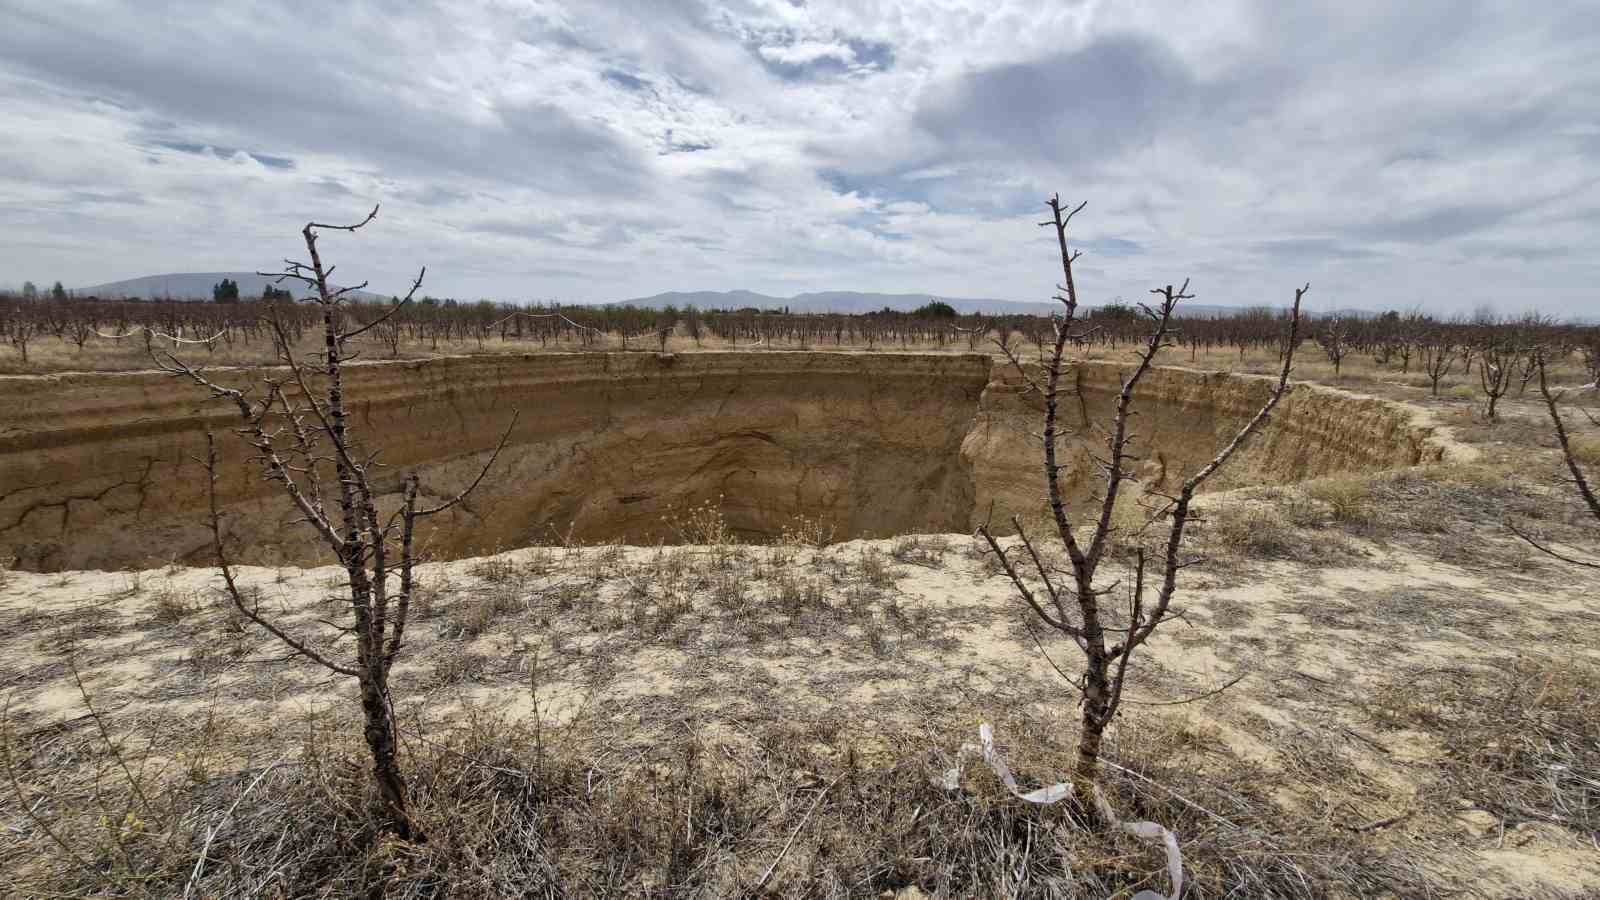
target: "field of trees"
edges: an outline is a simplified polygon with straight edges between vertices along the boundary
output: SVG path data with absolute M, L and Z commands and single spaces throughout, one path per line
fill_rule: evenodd
M 1035 359 L 1044 356 L 1053 333 L 1047 317 L 959 315 L 937 300 L 914 312 L 884 311 L 867 315 L 801 314 L 754 310 L 644 309 L 627 306 L 522 306 L 488 301 L 462 302 L 425 296 L 412 302 L 346 303 L 344 308 L 361 333 L 350 343 L 364 359 L 414 358 L 437 354 L 750 349 L 1016 353 Z M 152 366 L 152 352 L 182 349 L 213 365 L 269 364 L 277 360 L 277 340 L 266 322 L 281 320 L 297 352 L 313 352 L 320 311 L 315 303 L 293 301 L 286 290 L 274 297 L 212 302 L 140 301 L 75 298 L 62 293 L 0 295 L 0 373 L 142 369 Z M 1349 367 L 1367 382 L 1378 376 L 1428 388 L 1435 397 L 1446 387 L 1467 385 L 1482 398 L 1492 418 L 1503 395 L 1527 391 L 1541 358 L 1589 384 L 1600 378 L 1600 326 L 1571 324 L 1532 314 L 1508 319 L 1485 311 L 1466 317 L 1437 318 L 1420 312 L 1389 311 L 1373 317 L 1307 317 L 1301 330 L 1316 346 L 1301 359 L 1311 375 L 1342 380 Z M 1256 306 L 1225 317 L 1185 317 L 1179 310 L 1168 363 L 1248 370 L 1252 363 L 1281 359 L 1284 310 Z M 1089 326 L 1073 341 L 1074 356 L 1117 356 L 1139 346 L 1148 329 L 1148 318 L 1135 306 L 1117 303 L 1090 309 L 1080 317 Z

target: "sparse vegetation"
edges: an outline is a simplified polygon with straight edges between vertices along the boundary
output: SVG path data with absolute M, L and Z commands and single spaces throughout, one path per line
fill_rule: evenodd
M 180 623 L 197 612 L 199 607 L 193 598 L 184 593 L 169 590 L 158 591 L 154 600 L 154 621 L 164 625 L 174 625 Z
M 790 897 L 833 884 L 842 895 L 903 891 L 1102 897 L 1161 885 L 1158 849 L 1082 828 L 1069 812 L 1018 805 L 987 772 L 970 774 L 956 796 L 933 786 L 954 735 L 994 720 L 1018 779 L 1049 782 L 1073 767 L 1077 748 L 1066 715 L 1007 699 L 1048 690 L 1058 677 L 1023 630 L 998 646 L 971 626 L 994 622 L 1004 607 L 966 607 L 960 584 L 1003 584 L 983 558 L 948 552 L 937 568 L 902 560 L 938 552 L 939 536 L 909 536 L 881 542 L 790 548 L 781 566 L 767 560 L 781 545 L 730 548 L 721 570 L 710 547 L 532 549 L 428 567 L 417 580 L 443 615 L 413 619 L 419 653 L 395 670 L 401 768 L 425 844 L 382 838 L 368 809 L 367 750 L 339 705 L 285 697 L 274 719 L 230 711 L 231 698 L 278 690 L 299 668 L 251 640 L 250 666 L 179 643 L 138 707 L 105 671 L 99 641 L 171 634 L 150 615 L 163 589 L 183 593 L 204 582 L 182 569 L 144 580 L 136 596 L 66 611 L 74 641 L 43 652 L 74 655 L 142 800 L 89 719 L 58 728 L 86 711 L 81 700 L 55 719 L 7 715 L 8 787 L 0 807 L 17 838 L 0 855 L 32 893 L 148 892 L 155 895 L 256 893 L 419 893 L 448 883 L 454 895 L 498 897 L 510 890 L 605 894 L 648 893 L 667 883 L 708 895 L 740 894 L 775 866 L 768 888 Z M 1429 636 L 1433 648 L 1458 628 L 1479 636 L 1509 620 L 1472 589 L 1298 596 L 1313 570 L 1285 589 L 1191 588 L 1188 614 L 1213 628 L 1180 628 L 1149 646 L 1131 701 L 1178 701 L 1233 680 L 1192 681 L 1181 665 L 1197 639 L 1221 658 L 1251 648 L 1260 668 L 1212 702 L 1138 711 L 1136 728 L 1108 728 L 1100 783 L 1114 805 L 1170 826 L 1182 839 L 1189 889 L 1201 896 L 1292 897 L 1306 884 L 1331 894 L 1419 896 L 1480 882 L 1474 868 L 1440 868 L 1441 853 L 1467 853 L 1482 828 L 1528 840 L 1528 823 L 1553 825 L 1581 840 L 1591 822 L 1593 666 L 1535 658 L 1477 669 L 1479 640 L 1404 668 L 1377 632 Z M 1241 560 L 1256 565 L 1349 565 L 1306 557 L 1334 516 L 1302 486 L 1283 486 L 1247 503 L 1219 495 L 1204 504 L 1199 552 L 1212 559 L 1217 530 L 1243 534 Z M 1410 534 L 1400 510 L 1453 533 L 1460 521 L 1529 503 L 1515 481 L 1439 468 L 1373 482 L 1373 520 L 1351 539 Z M 275 613 L 323 634 L 330 569 L 253 573 L 241 590 L 269 589 Z M 1308 664 L 1347 651 L 1343 638 L 1363 644 L 1377 674 L 1408 686 L 1378 690 L 1379 704 Z M 1522 645 L 1533 649 L 1554 629 L 1593 628 L 1554 599 L 1524 610 Z M 1293 729 L 1252 719 L 1253 711 L 1298 710 L 1299 689 L 1339 717 L 1295 713 Z M 11 589 L 70 597 L 86 584 L 20 572 Z M 1384 792 L 1358 773 L 1376 768 L 1423 787 L 1415 804 Z M 460 635 L 455 611 L 496 602 L 506 604 L 474 639 Z M 201 685 L 200 714 L 160 713 L 188 685 Z M 1242 727 L 1266 742 L 1246 760 L 1229 748 L 1228 729 Z M 55 661 L 11 682 L 42 685 L 72 674 Z M 742 604 L 714 599 L 724 578 L 741 585 Z M 530 677 L 539 688 L 544 719 L 526 711 Z M 1234 509 L 1265 511 L 1243 529 L 1229 525 Z M 1273 636 L 1304 616 L 1319 632 Z M 1059 665 L 1061 644 L 1040 636 Z M 191 615 L 181 628 L 214 627 Z
M 1436 781 L 1426 786 L 1425 802 L 1448 803 L 1460 797 L 1491 817 L 1497 829 L 1513 829 L 1524 823 L 1550 823 L 1572 831 L 1584 840 L 1600 833 L 1600 745 L 1594 741 L 1594 723 L 1600 715 L 1600 672 L 1568 661 L 1556 662 L 1518 659 L 1450 670 L 1417 672 L 1378 694 L 1380 719 L 1395 727 L 1421 727 L 1442 737 L 1444 761 Z
M 521 604 L 513 590 L 503 587 L 491 587 L 471 593 L 456 602 L 451 611 L 451 630 L 461 637 L 475 638 L 490 630 L 500 618 L 520 608 Z
M 1584 468 L 1600 466 L 1600 434 L 1591 434 L 1571 437 L 1569 440 L 1569 450 L 1573 459 L 1579 466 Z
M 1368 520 L 1372 513 L 1372 493 L 1370 485 L 1360 476 L 1344 474 L 1315 479 L 1305 484 L 1306 494 L 1313 500 L 1327 505 L 1336 521 L 1348 523 L 1361 523 Z
M 261 736 L 251 724 L 215 709 L 199 723 L 167 718 L 144 727 L 139 740 L 112 747 L 94 736 L 5 735 L 6 768 L 57 840 L 9 844 L 2 859 L 23 893 L 99 894 L 110 889 L 163 896 L 350 895 L 416 896 L 448 888 L 452 896 L 491 898 L 533 895 L 635 896 L 677 891 L 735 896 L 760 883 L 789 895 L 866 896 L 926 892 L 954 896 L 1112 896 L 1150 885 L 1146 855 L 1121 840 L 1077 830 L 1061 811 L 1024 808 L 989 784 L 952 799 L 925 776 L 936 760 L 865 755 L 849 747 L 848 731 L 838 719 L 765 724 L 739 743 L 689 735 L 630 763 L 612 762 L 592 719 L 556 726 L 512 722 L 488 710 L 473 709 L 446 741 L 418 741 L 408 759 L 419 820 L 448 824 L 448 839 L 406 845 L 373 833 L 364 819 L 360 753 L 345 723 L 320 716 L 296 724 L 307 736 L 295 760 L 264 758 L 233 768 Z M 1107 778 L 1117 801 L 1173 823 L 1187 835 L 1185 865 L 1196 886 L 1249 885 L 1250 896 L 1289 896 L 1311 884 L 1415 896 L 1426 889 L 1421 870 L 1403 854 L 1364 848 L 1356 834 L 1332 828 L 1305 830 L 1264 788 L 1264 772 L 1242 761 L 1226 780 L 1197 779 L 1190 769 L 1149 751 L 1125 757 L 1128 773 Z M 1070 752 L 1044 723 L 1017 718 L 1011 731 L 1038 736 L 1021 763 L 1031 769 L 1064 765 Z M 83 761 L 112 752 L 123 762 L 97 781 L 92 766 L 58 770 L 49 795 L 37 795 L 38 761 L 49 751 Z M 1145 746 L 1180 747 L 1213 756 L 1207 735 L 1171 725 Z M 141 749 L 152 745 L 187 748 L 174 754 Z M 921 735 L 893 733 L 895 742 L 916 742 Z
M 1206 511 L 1198 532 L 1208 545 L 1221 551 L 1232 559 L 1278 559 L 1293 558 L 1300 545 L 1299 537 L 1292 532 L 1290 523 L 1275 506 L 1257 503 L 1235 503 Z

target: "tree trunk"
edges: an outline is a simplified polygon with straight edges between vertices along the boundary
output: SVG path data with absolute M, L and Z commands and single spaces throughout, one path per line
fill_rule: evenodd
M 1096 782 L 1098 771 L 1098 761 L 1103 741 L 1103 736 L 1106 725 L 1106 711 L 1109 689 L 1103 674 L 1097 676 L 1091 671 L 1086 679 L 1082 725 L 1076 763 L 1073 775 L 1079 786 L 1078 790 L 1085 790 Z
M 1071 778 L 1078 812 L 1092 828 L 1102 825 L 1094 794 L 1098 783 L 1099 759 L 1102 748 L 1104 732 L 1109 721 L 1110 687 L 1107 677 L 1108 663 L 1102 658 L 1097 666 L 1092 658 L 1086 668 L 1084 683 L 1082 724 L 1076 760 Z
M 410 817 L 407 788 L 398 766 L 396 733 L 385 675 L 364 669 L 361 678 L 361 698 L 365 721 L 364 735 L 372 757 L 374 778 L 384 810 L 390 820 L 396 835 L 405 840 L 420 842 L 425 838 Z
M 1098 766 L 1105 728 L 1109 723 L 1112 699 L 1109 675 L 1111 662 L 1108 656 L 1091 572 L 1086 569 L 1077 579 L 1078 602 L 1083 621 L 1083 643 L 1086 660 L 1083 684 L 1083 713 L 1077 757 L 1072 778 L 1080 810 L 1090 823 L 1097 823 L 1098 817 L 1092 795 L 1098 778 Z

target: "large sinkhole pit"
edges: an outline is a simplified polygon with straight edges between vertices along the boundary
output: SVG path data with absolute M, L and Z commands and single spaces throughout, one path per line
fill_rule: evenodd
M 1038 457 L 1039 406 L 1013 373 L 985 356 L 809 352 L 687 353 L 611 353 L 460 357 L 351 365 L 345 380 L 356 432 L 368 450 L 382 448 L 378 481 L 396 500 L 401 476 L 416 469 L 429 495 L 446 498 L 469 482 L 518 410 L 508 446 L 483 486 L 465 504 L 432 521 L 423 538 L 429 559 L 453 558 L 555 541 L 681 543 L 690 511 L 712 505 L 735 535 L 754 542 L 776 536 L 802 518 L 819 522 L 837 539 L 970 531 L 977 522 L 1038 514 L 1044 492 Z M 0 557 L 28 569 L 122 568 L 211 561 L 203 434 L 215 430 L 222 459 L 216 488 L 236 561 L 259 564 L 322 564 L 328 560 L 274 486 L 263 481 L 225 406 L 158 372 L 0 377 L 7 398 L 0 419 Z M 1400 405 L 1302 384 L 1210 487 L 1289 482 L 1336 472 L 1410 465 L 1440 457 L 1437 443 Z M 1142 480 L 1151 487 L 1173 484 L 1205 461 L 1265 400 L 1270 384 L 1259 378 L 1164 367 L 1148 373 L 1137 408 Z M 1097 440 L 1089 423 L 1106 421 L 1124 369 L 1109 362 L 1075 365 L 1061 416 L 1085 440 Z M 1086 454 L 1068 453 L 1081 467 L 1066 471 L 1072 505 L 1088 501 L 1092 476 Z M 214 370 L 215 379 L 241 388 L 258 382 L 260 371 Z

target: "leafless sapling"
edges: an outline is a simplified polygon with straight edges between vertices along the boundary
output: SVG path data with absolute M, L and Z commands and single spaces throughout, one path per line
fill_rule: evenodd
M 679 314 L 675 308 L 669 307 L 657 315 L 656 320 L 653 326 L 658 345 L 659 352 L 665 353 L 668 341 L 675 332 Z
M 1586 376 L 1590 385 L 1600 384 L 1600 328 L 1591 328 L 1586 331 L 1580 339 L 1578 348 L 1583 357 Z
M 1343 317 L 1335 316 L 1316 336 L 1316 340 L 1334 367 L 1336 378 L 1340 377 L 1343 359 L 1349 354 L 1349 328 Z
M 389 358 L 398 360 L 400 353 L 399 348 L 404 336 L 403 322 L 396 316 L 385 316 L 382 322 L 377 323 L 376 328 L 377 338 L 387 347 Z M 399 298 L 394 298 L 391 304 L 399 304 Z
M 1487 400 L 1485 416 L 1490 423 L 1498 419 L 1497 403 L 1510 389 L 1518 361 L 1518 352 L 1505 339 L 1491 336 L 1479 350 L 1476 359 L 1481 389 Z
M 1396 352 L 1401 359 L 1401 374 L 1409 374 L 1412 360 L 1416 354 L 1428 321 L 1419 310 L 1414 310 L 1400 320 L 1396 340 Z
M 1132 406 L 1142 381 L 1174 333 L 1174 312 L 1180 302 L 1189 298 L 1187 281 L 1175 290 L 1171 285 L 1151 291 L 1160 299 L 1154 306 L 1140 304 L 1151 329 L 1132 372 L 1122 381 L 1105 441 L 1106 454 L 1092 456 L 1101 476 L 1097 507 L 1088 522 L 1076 521 L 1066 505 L 1059 458 L 1063 426 L 1057 412 L 1069 363 L 1064 353 L 1068 342 L 1085 337 L 1076 327 L 1079 302 L 1072 265 L 1081 252 L 1069 248 L 1068 224 L 1084 204 L 1067 211 L 1055 195 L 1047 202 L 1053 219 L 1040 225 L 1055 230 L 1065 280 L 1055 297 L 1065 309 L 1053 319 L 1053 341 L 1040 366 L 1041 381 L 1014 355 L 1002 348 L 1030 391 L 1039 393 L 1044 403 L 1043 432 L 1039 435 L 1050 511 L 1056 533 L 1070 561 L 1070 574 L 1047 564 L 1019 515 L 1011 519 L 1020 541 L 1007 552 L 985 522 L 977 531 L 997 557 L 1019 595 L 1045 624 L 1071 638 L 1085 657 L 1083 673 L 1072 684 L 1083 697 L 1080 737 L 1072 778 L 1081 803 L 1093 795 L 1104 733 L 1120 709 L 1131 656 L 1168 618 L 1177 586 L 1177 573 L 1189 563 L 1181 553 L 1196 493 L 1260 427 L 1288 389 L 1295 348 L 1299 344 L 1300 305 L 1309 285 L 1295 291 L 1281 371 L 1266 402 L 1212 459 L 1184 480 L 1173 494 L 1157 494 L 1166 500 L 1150 521 L 1166 521 L 1167 532 L 1160 558 L 1151 564 L 1139 549 L 1133 568 L 1125 628 L 1119 628 L 1102 603 L 1118 586 L 1104 583 L 1100 571 L 1114 545 L 1117 501 L 1126 482 L 1137 479 L 1133 466 Z M 1154 599 L 1146 595 L 1153 582 Z M 1023 575 L 1029 567 L 1037 578 Z
M 23 363 L 27 364 L 29 360 L 29 345 L 38 328 L 37 323 L 25 315 L 18 315 L 11 324 L 8 335 L 9 342 L 16 348 L 20 355 Z
M 703 328 L 699 310 L 694 305 L 690 305 L 685 308 L 684 319 L 685 327 L 688 335 L 694 342 L 697 348 L 701 346 L 703 338 Z
M 1420 365 L 1430 381 L 1432 396 L 1438 397 L 1440 381 L 1452 370 L 1456 356 L 1456 349 L 1450 337 L 1441 329 L 1435 328 L 1433 333 L 1418 342 L 1418 353 Z
M 388 320 L 408 305 L 423 281 L 423 269 L 405 298 L 365 324 L 355 324 L 345 311 L 346 295 L 366 285 L 334 289 L 317 246 L 320 230 L 357 231 L 377 217 L 377 207 L 359 224 L 343 226 L 309 222 L 302 231 L 310 263 L 289 261 L 277 279 L 298 281 L 310 288 L 321 315 L 322 349 L 298 359 L 281 316 L 267 309 L 284 375 L 264 374 L 260 396 L 220 384 L 169 352 L 157 357 L 161 368 L 236 406 L 242 423 L 236 430 L 250 447 L 266 481 L 278 485 L 308 527 L 344 569 L 350 619 L 337 625 L 354 639 L 353 656 L 341 656 L 305 636 L 297 635 L 261 608 L 250 592 L 239 584 L 229 553 L 216 486 L 218 468 L 216 443 L 208 431 L 206 465 L 209 482 L 209 520 L 213 546 L 227 594 L 240 613 L 306 659 L 339 675 L 357 679 L 375 785 L 390 829 L 406 840 L 426 837 L 410 813 L 406 786 L 398 766 L 396 724 L 388 675 L 403 647 L 414 582 L 416 524 L 461 503 L 482 481 L 509 439 L 510 425 L 480 471 L 466 489 L 438 503 L 425 504 L 419 476 L 413 472 L 402 479 L 398 503 L 382 501 L 372 473 L 379 465 L 375 442 L 357 440 L 348 412 L 344 380 L 352 339 Z
M 69 320 L 67 333 L 80 354 L 88 340 L 95 332 L 96 323 L 92 313 L 86 310 L 80 310 L 78 315 Z

